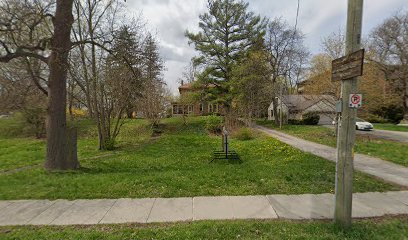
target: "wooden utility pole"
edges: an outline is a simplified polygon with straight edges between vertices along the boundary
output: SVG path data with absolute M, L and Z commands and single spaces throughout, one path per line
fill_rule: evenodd
M 280 88 L 280 109 L 279 114 L 280 119 L 279 121 L 280 129 L 282 129 L 283 121 L 283 103 L 282 105 L 283 101 L 283 87 L 281 83 Z
M 355 135 L 355 126 L 357 109 L 349 107 L 349 98 L 350 94 L 357 93 L 357 77 L 342 81 L 341 95 L 342 107 L 342 112 L 338 131 L 337 146 L 336 180 L 335 193 L 335 214 L 334 218 L 336 223 L 346 228 L 351 227 L 352 211 L 352 194 L 353 172 L 353 166 Z M 361 49 L 362 14 L 363 16 L 363 0 L 348 0 L 347 32 L 346 37 L 346 55 Z

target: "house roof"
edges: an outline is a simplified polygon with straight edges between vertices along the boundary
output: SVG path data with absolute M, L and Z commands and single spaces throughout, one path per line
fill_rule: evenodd
M 290 111 L 302 111 L 316 104 L 321 101 L 325 101 L 329 104 L 334 106 L 336 101 L 334 97 L 330 95 L 286 95 L 282 96 L 282 102 L 288 107 Z
M 193 85 L 192 87 L 192 83 L 186 83 L 184 84 L 180 86 L 179 85 L 179 89 L 192 89 Z
M 191 90 L 195 88 L 197 89 L 208 88 L 213 88 L 217 86 L 213 84 L 203 85 L 199 85 L 192 83 L 186 83 L 181 85 L 180 85 L 178 89 L 180 90 L 178 91 L 183 90 Z

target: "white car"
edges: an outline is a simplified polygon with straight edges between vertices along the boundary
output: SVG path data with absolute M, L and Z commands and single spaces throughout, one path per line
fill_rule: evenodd
M 374 129 L 372 124 L 362 119 L 358 118 L 356 120 L 356 130 L 372 130 Z

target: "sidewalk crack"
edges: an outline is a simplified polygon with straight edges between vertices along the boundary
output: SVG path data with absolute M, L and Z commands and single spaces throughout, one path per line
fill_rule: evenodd
M 148 215 L 145 222 L 146 222 L 146 224 L 149 219 L 151 215 L 152 210 L 156 202 L 157 198 L 154 198 L 154 201 Z
M 98 224 L 100 224 L 100 222 L 104 219 L 108 212 L 109 212 L 119 199 L 115 199 L 115 200 L 108 210 L 107 212 L 106 210 L 106 212 L 102 218 L 98 221 Z

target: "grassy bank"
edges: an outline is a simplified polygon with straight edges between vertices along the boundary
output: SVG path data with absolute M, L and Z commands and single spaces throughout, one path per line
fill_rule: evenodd
M 392 131 L 395 131 L 408 132 L 408 126 L 399 126 L 395 124 L 374 124 L 374 128 L 376 129 Z
M 165 224 L 135 225 L 109 225 L 87 226 L 45 227 L 0 227 L 0 238 L 5 239 L 106 239 L 197 239 L 322 239 L 326 240 L 335 239 L 356 239 L 360 240 L 405 239 L 408 235 L 408 218 L 406 217 L 365 220 L 361 220 L 355 221 L 351 230 L 346 232 L 341 230 L 332 223 L 328 221 L 305 221 L 301 222 L 281 221 L 222 221 L 212 222 L 208 221 L 189 223 Z
M 186 126 L 178 117 L 164 120 L 163 133 L 160 137 L 151 137 L 151 129 L 145 120 L 133 120 L 126 123 L 118 140 L 118 149 L 110 152 L 100 152 L 96 150 L 97 143 L 95 130 L 93 124 L 85 124 L 80 128 L 79 153 L 82 168 L 78 171 L 66 172 L 47 172 L 40 166 L 8 174 L 0 174 L 0 199 L 75 199 L 165 197 L 237 195 L 280 194 L 324 193 L 334 191 L 335 164 L 310 154 L 304 153 L 265 135 L 258 134 L 251 140 L 242 141 L 232 138 L 231 147 L 241 156 L 243 164 L 230 164 L 221 160 L 210 164 L 212 151 L 220 148 L 221 137 L 209 134 L 204 130 L 204 118 L 189 118 Z M 17 137 L 0 138 L 11 146 L 8 152 L 1 151 L 0 159 L 11 159 L 6 165 L 3 161 L 0 165 L 8 169 L 15 164 L 19 166 L 41 163 L 44 156 L 44 141 L 24 138 L 35 143 L 30 149 Z M 355 173 L 354 192 L 397 190 L 400 188 L 360 173 Z M 13 158 L 13 154 L 23 150 L 36 157 L 35 161 L 25 157 Z
M 366 135 L 357 135 L 355 149 L 356 152 L 376 157 L 399 164 L 404 166 L 408 166 L 408 144 L 406 143 L 397 142 L 373 137 Z M 300 138 L 310 141 L 334 147 L 336 147 L 336 138 L 334 129 L 322 126 L 289 125 L 284 125 L 281 131 Z M 271 121 L 262 121 L 264 120 L 256 122 L 261 125 L 278 130 L 280 129 Z

